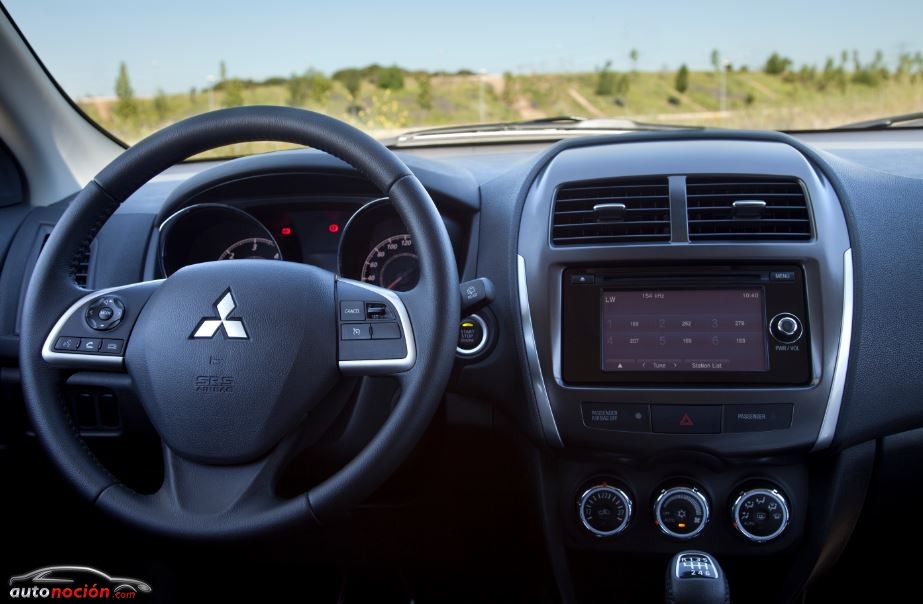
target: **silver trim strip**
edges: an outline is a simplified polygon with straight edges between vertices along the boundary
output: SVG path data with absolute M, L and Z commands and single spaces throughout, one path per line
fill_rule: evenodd
M 518 288 L 521 318 L 524 342 L 528 365 L 529 375 L 536 402 L 538 413 L 546 440 L 552 445 L 558 447 L 563 447 L 563 442 L 559 433 L 551 404 L 547 392 L 538 356 L 528 296 L 525 261 L 521 255 L 517 255 L 518 263 Z
M 129 289 L 140 286 L 165 281 L 162 279 L 141 282 L 94 291 L 84 296 L 71 305 L 62 315 L 52 328 L 42 347 L 42 357 L 49 364 L 55 366 L 78 369 L 122 369 L 124 359 L 124 355 L 108 355 L 55 351 L 53 347 L 61 331 L 68 320 L 87 303 L 100 296 Z M 99 337 L 105 338 L 102 332 Z
M 472 314 L 463 318 L 459 325 L 466 320 L 471 319 L 482 327 L 482 337 L 480 342 L 473 348 L 469 350 L 463 349 L 457 346 L 456 351 L 457 354 L 464 357 L 471 357 L 476 355 L 482 351 L 485 347 L 489 338 L 488 329 L 485 321 L 478 314 Z
M 843 262 L 843 297 L 841 330 L 832 381 L 822 424 L 812 451 L 816 451 L 826 448 L 831 444 L 834 437 L 841 409 L 850 354 L 853 318 L 854 290 L 852 254 L 851 248 L 844 251 Z
M 387 299 L 392 305 L 397 313 L 403 334 L 407 352 L 404 357 L 393 359 L 372 359 L 338 360 L 339 369 L 344 373 L 351 375 L 379 375 L 404 372 L 412 368 L 416 360 L 416 353 L 415 340 L 409 315 L 403 302 L 399 296 L 390 290 L 351 279 L 338 278 L 339 281 L 363 288 Z M 339 328 L 336 335 L 339 337 Z

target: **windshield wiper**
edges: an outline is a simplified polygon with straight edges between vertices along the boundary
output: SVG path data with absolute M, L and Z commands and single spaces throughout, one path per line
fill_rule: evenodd
M 847 124 L 836 127 L 834 130 L 852 129 L 861 130 L 887 129 L 893 126 L 906 127 L 923 127 L 923 112 L 916 112 L 912 113 L 878 118 L 871 120 Z M 915 125 L 914 122 L 920 122 Z
M 556 132 L 585 132 L 646 131 L 686 129 L 698 130 L 704 127 L 698 126 L 646 123 L 624 118 L 586 118 L 575 116 L 554 116 L 529 120 L 472 124 L 430 128 L 412 131 L 399 135 L 395 140 L 396 145 L 418 142 L 422 139 L 452 138 L 456 136 L 471 136 L 510 133 L 511 134 L 520 133 L 524 135 L 550 135 Z

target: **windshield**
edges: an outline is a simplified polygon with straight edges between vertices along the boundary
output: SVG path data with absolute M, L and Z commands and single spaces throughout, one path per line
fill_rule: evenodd
M 349 122 L 382 140 L 424 128 L 539 119 L 554 116 L 621 119 L 620 124 L 666 124 L 729 128 L 793 130 L 819 129 L 923 110 L 923 1 L 909 0 L 871 9 L 865 0 L 822 2 L 779 0 L 770 3 L 684 2 L 621 2 L 513 3 L 473 0 L 460 4 L 355 0 L 350 2 L 162 0 L 153 4 L 110 0 L 6 0 L 5 6 L 50 73 L 79 107 L 102 127 L 129 144 L 172 122 L 212 109 L 251 104 L 272 104 L 309 108 Z M 275 147 L 258 144 L 220 150 L 226 154 L 245 154 Z

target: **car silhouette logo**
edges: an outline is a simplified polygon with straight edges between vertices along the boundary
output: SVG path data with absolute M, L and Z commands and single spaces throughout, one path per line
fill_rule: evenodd
M 229 318 L 236 307 L 236 303 L 230 289 L 227 289 L 214 305 L 217 311 L 218 317 L 203 317 L 189 338 L 194 339 L 211 339 L 222 329 L 228 339 L 249 339 L 244 323 L 240 318 Z
M 83 566 L 64 566 L 44 567 L 23 575 L 10 577 L 9 585 L 14 588 L 19 587 L 24 590 L 52 588 L 59 588 L 71 591 L 84 589 L 86 583 L 92 583 L 97 590 L 106 589 L 116 593 L 130 592 L 137 593 L 151 593 L 151 587 L 146 583 L 138 579 L 123 577 L 112 577 L 94 568 Z M 76 597 L 90 597 L 86 594 Z M 30 587 L 22 584 L 32 585 Z

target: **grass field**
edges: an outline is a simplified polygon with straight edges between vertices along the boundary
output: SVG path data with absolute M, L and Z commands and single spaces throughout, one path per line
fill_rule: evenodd
M 850 82 L 821 90 L 814 82 L 804 82 L 793 76 L 771 75 L 760 72 L 727 72 L 726 111 L 719 111 L 720 73 L 710 72 L 690 72 L 688 88 L 683 95 L 674 90 L 675 72 L 642 72 L 626 74 L 628 90 L 619 95 L 596 95 L 598 75 L 594 73 L 515 75 L 454 75 L 429 77 L 430 101 L 421 105 L 419 76 L 408 75 L 401 90 L 382 90 L 369 81 L 363 81 L 354 99 L 342 84 L 336 80 L 319 99 L 306 101 L 302 106 L 348 121 L 379 137 L 389 137 L 409 129 L 478 122 L 483 118 L 487 121 L 522 120 L 558 115 L 593 117 L 627 117 L 638 121 L 719 127 L 792 130 L 827 128 L 875 117 L 923 110 L 923 76 L 885 79 L 875 86 Z M 159 98 L 135 98 L 136 111 L 130 118 L 118 117 L 115 98 L 86 98 L 77 102 L 92 119 L 129 144 L 174 121 L 226 105 L 225 91 L 217 90 L 164 95 Z M 289 93 L 285 84 L 246 86 L 242 92 L 243 104 L 288 105 Z M 276 144 L 249 144 L 218 150 L 211 155 L 238 155 L 284 147 Z

